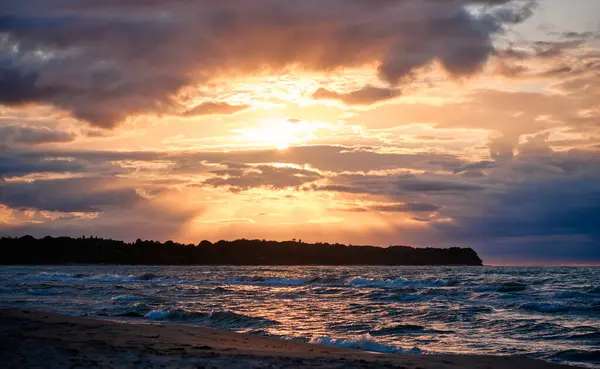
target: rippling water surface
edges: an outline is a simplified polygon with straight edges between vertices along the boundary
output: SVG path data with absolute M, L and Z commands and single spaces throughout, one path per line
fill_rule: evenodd
M 62 313 L 139 321 L 156 321 L 193 324 L 380 352 L 463 353 L 521 355 L 600 369 L 600 268 L 460 267 L 215 267 L 81 266 L 25 267 L 0 268 L 0 307 L 31 308 Z

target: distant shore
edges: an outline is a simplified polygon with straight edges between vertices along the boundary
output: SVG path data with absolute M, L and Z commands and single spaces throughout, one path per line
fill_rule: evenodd
M 17 238 L 0 237 L 0 253 L 2 257 L 0 264 L 10 265 L 63 264 L 173 265 L 416 265 L 420 266 L 429 265 L 441 266 L 456 265 L 466 265 L 481 266 L 483 262 L 474 249 L 457 247 L 445 248 L 418 248 L 407 246 L 392 246 L 386 247 L 345 245 L 337 243 L 307 243 L 300 240 L 276 241 L 239 239 L 232 241 L 220 241 L 213 243 L 205 240 L 196 245 L 168 242 L 144 241 L 139 239 L 134 243 L 91 237 L 74 238 L 66 237 L 46 237 L 38 239 L 30 236 Z
M 509 357 L 458 355 L 375 354 L 362 351 L 324 346 L 191 326 L 152 324 L 131 324 L 27 310 L 0 310 L 0 359 L 4 368 L 127 368 L 132 367 L 151 368 L 347 368 L 457 369 L 462 368 L 511 369 L 517 368 L 540 369 L 555 369 L 572 367 L 523 358 Z

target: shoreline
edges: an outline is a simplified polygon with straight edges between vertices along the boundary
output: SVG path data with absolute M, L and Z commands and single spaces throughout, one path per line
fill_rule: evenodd
M 535 369 L 558 369 L 575 367 L 518 357 L 464 355 L 374 354 L 370 352 L 246 334 L 210 328 L 170 324 L 154 323 L 139 324 L 57 314 L 33 310 L 0 309 L 0 357 L 4 368 L 54 368 L 59 367 L 82 368 L 127 368 L 132 367 L 161 368 L 356 368 L 453 369 L 465 368 L 506 369 L 522 368 Z

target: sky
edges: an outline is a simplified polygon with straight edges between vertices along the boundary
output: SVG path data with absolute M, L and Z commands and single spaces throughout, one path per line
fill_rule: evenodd
M 166 0 L 0 0 L 0 236 L 71 236 L 92 235 L 132 241 L 138 238 L 189 243 L 246 238 L 335 242 L 350 244 L 474 247 L 487 264 L 600 264 L 600 15 L 600 1 L 592 0 L 256 0 L 252 1 Z

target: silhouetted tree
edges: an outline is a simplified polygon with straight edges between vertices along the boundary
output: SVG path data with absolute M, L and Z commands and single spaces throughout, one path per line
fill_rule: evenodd
M 219 264 L 238 265 L 433 265 L 481 265 L 482 261 L 473 249 L 453 247 L 448 249 L 426 248 L 416 248 L 405 246 L 391 246 L 386 248 L 370 246 L 347 246 L 340 244 L 318 243 L 312 244 L 294 240 L 279 242 L 275 241 L 242 239 L 231 241 L 220 240 L 214 244 L 205 240 L 196 245 L 187 245 L 169 241 L 163 243 L 138 239 L 133 243 L 93 237 L 70 238 L 66 237 L 36 239 L 30 235 L 19 238 L 0 238 L 0 264 L 59 264 L 78 263 L 184 265 L 215 265 Z

